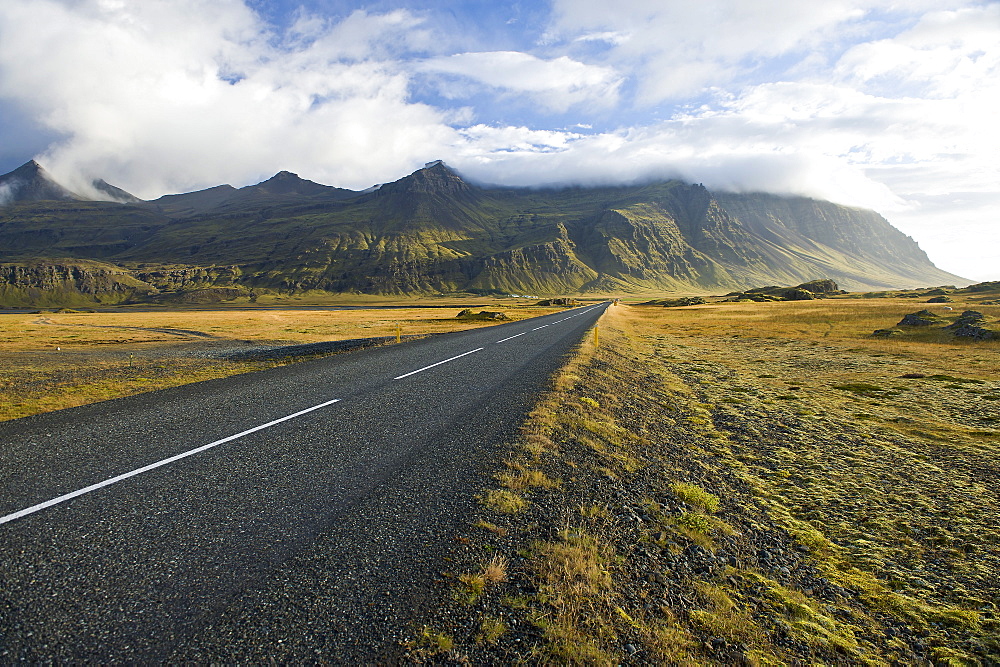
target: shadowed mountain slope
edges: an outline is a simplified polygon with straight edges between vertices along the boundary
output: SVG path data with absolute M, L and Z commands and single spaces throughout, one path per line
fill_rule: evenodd
M 479 187 L 468 183 L 441 162 L 434 162 L 404 178 L 363 193 L 320 185 L 284 171 L 254 186 L 237 189 L 227 185 L 137 204 L 66 201 L 22 202 L 0 209 L 0 262 L 42 258 L 99 259 L 127 267 L 169 264 L 197 267 L 237 266 L 241 286 L 297 291 L 310 289 L 393 294 L 485 290 L 519 293 L 730 289 L 762 284 L 795 284 L 821 276 L 831 278 L 849 290 L 967 282 L 934 267 L 916 243 L 874 212 L 805 198 L 757 194 L 712 193 L 704 187 L 675 181 L 623 187 L 540 189 Z
M 81 200 L 85 198 L 61 186 L 35 161 L 32 160 L 6 174 L 0 175 L 0 203 L 7 204 L 17 202 L 46 201 L 64 201 Z

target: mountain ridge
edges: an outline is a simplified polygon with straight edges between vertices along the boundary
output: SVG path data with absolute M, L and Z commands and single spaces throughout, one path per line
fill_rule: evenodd
M 481 290 L 520 293 L 699 291 L 742 288 L 762 284 L 795 284 L 825 276 L 850 289 L 873 289 L 967 282 L 934 266 L 916 243 L 874 212 L 803 197 L 713 192 L 703 186 L 672 181 L 623 186 L 530 189 L 472 185 L 439 160 L 395 181 L 361 192 L 317 184 L 285 170 L 255 185 L 237 188 L 227 185 L 145 201 L 115 204 L 77 200 L 19 201 L 0 209 L 0 262 L 50 257 L 106 261 L 125 268 L 142 265 L 239 266 L 239 284 L 249 289 L 407 294 Z

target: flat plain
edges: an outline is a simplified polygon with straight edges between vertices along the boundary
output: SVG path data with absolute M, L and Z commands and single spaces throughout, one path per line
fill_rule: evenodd
M 361 301 L 352 301 L 357 310 L 297 307 L 142 310 L 123 308 L 115 311 L 85 312 L 68 310 L 0 315 L 0 421 L 213 378 L 254 371 L 273 366 L 276 361 L 252 361 L 239 353 L 255 349 L 332 341 L 384 337 L 394 341 L 396 335 L 417 336 L 488 326 L 500 321 L 457 319 L 456 314 L 466 308 L 503 312 L 511 321 L 546 314 L 559 309 L 533 306 L 533 302 L 508 300 L 503 303 L 481 299 L 465 304 L 459 301 L 451 308 L 420 303 L 412 307 L 378 308 L 388 303 L 371 299 L 366 309 Z

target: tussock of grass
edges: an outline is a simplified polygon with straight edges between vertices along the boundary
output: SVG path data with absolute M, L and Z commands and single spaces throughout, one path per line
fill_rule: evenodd
M 418 656 L 435 656 L 451 652 L 454 647 L 454 642 L 452 636 L 425 626 L 419 632 L 415 640 L 411 643 L 411 647 Z
M 531 455 L 532 460 L 536 461 L 541 459 L 546 453 L 554 453 L 558 451 L 558 448 L 550 438 L 540 433 L 533 433 L 525 435 L 521 445 L 525 452 Z
M 540 580 L 539 599 L 545 601 L 545 612 L 536 615 L 535 622 L 542 630 L 546 640 L 545 650 L 549 657 L 560 662 L 606 664 L 612 664 L 614 658 L 602 646 L 600 641 L 614 627 L 605 620 L 605 614 L 610 612 L 608 593 L 612 587 L 610 565 L 614 558 L 613 552 L 591 535 L 579 530 L 567 529 L 561 532 L 559 541 L 535 542 L 531 568 Z M 598 608 L 604 609 L 604 613 L 593 613 Z
M 593 537 L 582 531 L 576 530 L 564 530 L 559 541 L 535 543 L 536 556 L 533 566 L 549 592 L 555 595 L 584 598 L 597 595 L 611 587 L 611 575 L 608 567 L 613 555 Z
M 479 572 L 461 574 L 458 578 L 460 584 L 453 592 L 453 598 L 457 601 L 467 605 L 475 604 L 487 589 L 507 580 L 508 576 L 508 560 L 503 556 L 498 554 L 493 556 L 491 560 L 481 566 Z
M 704 535 L 708 534 L 712 528 L 712 524 L 709 518 L 703 514 L 692 512 L 686 512 L 676 516 L 673 520 L 674 525 L 686 532 L 697 533 Z
M 459 581 L 461 585 L 455 589 L 453 596 L 455 600 L 463 603 L 469 605 L 475 604 L 486 588 L 486 581 L 482 574 L 466 574 L 459 575 Z
M 767 644 L 766 634 L 753 618 L 751 610 L 738 607 L 728 593 L 720 586 L 707 582 L 696 582 L 694 587 L 702 603 L 701 608 L 692 610 L 689 615 L 693 623 L 707 631 L 710 635 L 724 638 L 732 642 L 739 642 L 755 645 Z
M 684 482 L 678 482 L 670 485 L 671 490 L 683 501 L 691 505 L 699 507 L 708 512 L 716 512 L 719 507 L 719 498 L 696 485 Z
M 506 536 L 508 532 L 507 528 L 500 527 L 490 522 L 481 519 L 476 521 L 473 525 L 477 527 L 482 528 L 501 537 Z
M 487 584 L 496 584 L 506 581 L 508 577 L 508 561 L 503 555 L 496 555 L 482 567 L 482 576 Z
M 513 462 L 509 464 L 513 470 L 498 473 L 497 478 L 502 486 L 515 491 L 523 491 L 535 487 L 547 489 L 557 488 L 559 484 L 558 480 L 553 480 L 547 477 L 541 470 L 529 468 L 520 463 Z
M 498 490 L 487 490 L 480 499 L 484 505 L 496 511 L 507 514 L 515 514 L 524 510 L 528 506 L 528 501 L 520 495 L 508 490 L 502 489 Z
M 482 643 L 495 644 L 499 639 L 503 635 L 508 631 L 508 626 L 503 620 L 493 617 L 487 616 L 482 619 L 480 626 L 480 630 L 476 637 L 476 643 Z

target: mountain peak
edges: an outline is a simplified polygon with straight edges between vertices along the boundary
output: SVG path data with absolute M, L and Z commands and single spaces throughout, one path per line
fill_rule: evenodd
M 121 203 L 138 203 L 143 200 L 122 189 L 108 183 L 102 179 L 94 179 L 92 182 L 93 187 L 99 192 L 110 197 L 114 201 Z
M 271 195 L 285 195 L 290 194 L 305 195 L 324 194 L 338 189 L 320 184 L 300 177 L 296 174 L 286 170 L 282 170 L 270 178 L 260 183 L 243 189 L 248 191 Z
M 379 189 L 378 193 L 413 193 L 446 194 L 451 195 L 468 192 L 472 189 L 456 172 L 450 169 L 441 159 L 426 163 L 424 167 L 397 181 L 386 185 Z
M 442 175 L 455 177 L 461 180 L 460 176 L 442 160 L 436 160 L 426 163 L 422 169 L 418 170 L 418 172 L 427 172 Z
M 39 163 L 32 159 L 9 173 L 0 175 L 0 204 L 4 204 L 22 201 L 40 201 L 49 200 L 66 201 L 82 200 L 86 199 L 58 184 Z
M 0 176 L 0 179 L 6 179 L 9 177 L 19 178 L 23 179 L 28 178 L 43 177 L 51 181 L 52 179 L 46 170 L 36 161 L 32 159 L 7 174 Z

